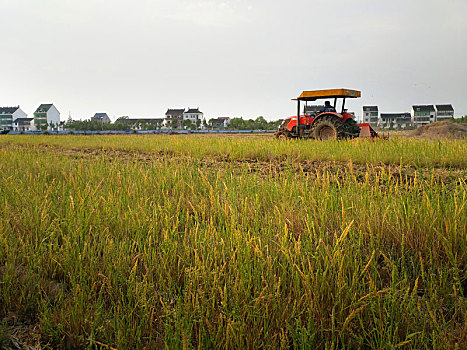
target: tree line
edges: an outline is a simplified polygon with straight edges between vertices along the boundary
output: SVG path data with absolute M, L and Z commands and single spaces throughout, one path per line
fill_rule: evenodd
M 274 121 L 267 121 L 264 117 L 260 116 L 255 119 L 251 119 L 245 120 L 242 118 L 232 118 L 228 126 L 228 129 L 237 130 L 275 130 L 278 126 L 280 124 L 280 120 Z
M 162 123 L 157 120 L 147 121 L 146 119 L 129 123 L 127 115 L 119 118 L 113 123 L 103 123 L 99 121 L 91 119 L 85 120 L 72 120 L 70 117 L 63 125 L 63 129 L 74 131 L 119 131 L 135 129 L 140 130 L 157 130 L 163 127 Z M 234 130 L 275 130 L 281 121 L 267 121 L 264 117 L 260 116 L 255 119 L 248 119 L 246 120 L 241 117 L 230 119 L 230 122 L 225 129 Z M 172 120 L 167 127 L 170 129 L 184 129 L 189 130 L 212 129 L 224 129 L 213 121 L 217 119 L 212 119 L 207 122 L 198 120 L 194 124 L 189 120 L 177 121 L 179 120 Z

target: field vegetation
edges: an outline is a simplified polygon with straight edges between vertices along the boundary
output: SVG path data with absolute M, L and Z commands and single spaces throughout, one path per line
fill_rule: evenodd
M 233 349 L 283 348 L 452 349 L 467 348 L 467 141 L 456 140 L 436 141 L 405 139 L 371 142 L 331 141 L 277 141 L 269 137 L 169 136 L 17 136 L 0 136 L 0 347 L 15 341 L 40 344 L 41 348 L 196 349 L 216 348 Z M 21 326 L 29 336 L 18 336 Z
M 350 141 L 320 142 L 316 141 L 296 142 L 278 142 L 272 139 L 272 135 L 258 136 L 246 136 L 242 135 L 226 136 L 198 135 L 115 135 L 99 136 L 65 135 L 59 136 L 37 135 L 3 135 L 0 140 L 0 144 L 22 147 L 26 146 L 43 147 L 59 147 L 60 149 L 81 151 L 92 150 L 106 151 L 110 150 L 134 152 L 172 156 L 184 156 L 194 158 L 212 157 L 224 160 L 253 160 L 268 161 L 290 159 L 295 161 L 314 160 L 347 161 L 363 164 L 384 164 L 409 165 L 417 167 L 428 167 L 467 168 L 467 145 L 465 140 L 436 140 L 428 141 L 419 139 L 394 137 L 389 140 L 381 140 L 370 142 L 356 140 Z

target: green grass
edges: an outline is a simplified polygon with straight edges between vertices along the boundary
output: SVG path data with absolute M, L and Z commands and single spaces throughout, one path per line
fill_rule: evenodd
M 310 174 L 286 167 L 280 174 L 252 172 L 248 164 L 231 161 L 246 159 L 275 159 L 287 154 L 300 159 L 323 159 L 433 166 L 465 168 L 465 142 L 435 142 L 404 140 L 381 142 L 277 142 L 262 138 L 196 137 L 84 137 L 80 136 L 62 137 L 0 137 L 0 248 L 0 317 L 14 314 L 20 319 L 37 324 L 43 344 L 53 348 L 97 348 L 101 343 L 121 349 L 148 348 L 253 348 L 382 348 L 442 349 L 467 347 L 467 189 L 465 176 L 454 179 L 435 176 L 421 177 L 392 173 L 388 167 L 367 167 L 357 174 L 350 168 L 342 172 L 323 169 Z M 150 154 L 161 151 L 185 157 L 157 156 L 145 161 L 111 155 L 78 156 L 84 148 L 131 150 Z M 224 158 L 212 166 L 205 165 L 204 157 Z M 76 147 L 74 154 L 65 152 Z

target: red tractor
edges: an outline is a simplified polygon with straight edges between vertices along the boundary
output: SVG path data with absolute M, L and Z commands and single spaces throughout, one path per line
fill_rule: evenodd
M 275 134 L 276 138 L 286 139 L 293 138 L 309 138 L 321 140 L 328 139 L 341 139 L 361 137 L 368 137 L 373 138 L 378 136 L 368 123 L 357 124 L 355 120 L 355 116 L 347 112 L 345 108 L 345 100 L 348 98 L 357 98 L 361 97 L 360 91 L 347 89 L 332 89 L 328 90 L 303 91 L 301 95 L 296 99 L 297 103 L 297 115 L 301 117 L 293 116 L 284 119 L 279 126 Z M 310 101 L 315 101 L 319 99 L 334 99 L 333 107 L 327 100 L 323 109 L 313 113 L 301 115 L 301 101 L 305 101 L 306 105 Z M 336 109 L 338 99 L 342 99 L 341 112 L 337 113 Z

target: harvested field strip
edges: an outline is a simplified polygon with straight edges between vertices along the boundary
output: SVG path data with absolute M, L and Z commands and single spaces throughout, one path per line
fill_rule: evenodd
M 224 157 L 213 157 L 207 156 L 197 159 L 183 154 L 165 153 L 161 150 L 157 153 L 148 153 L 133 151 L 92 148 L 64 148 L 60 146 L 36 146 L 0 145 L 0 149 L 11 149 L 26 148 L 39 150 L 43 152 L 58 152 L 62 155 L 74 158 L 100 158 L 105 161 L 153 162 L 164 159 L 168 161 L 177 163 L 194 162 L 201 168 L 230 168 L 236 174 L 247 171 L 249 173 L 255 172 L 263 176 L 278 176 L 285 172 L 294 172 L 318 177 L 323 173 L 329 172 L 338 175 L 342 178 L 351 178 L 360 182 L 375 179 L 374 174 L 379 173 L 386 173 L 388 179 L 396 183 L 411 183 L 422 180 L 441 181 L 445 184 L 458 183 L 460 179 L 467 180 L 467 168 L 453 168 L 455 169 L 418 167 L 408 165 L 388 164 L 361 164 L 350 161 L 302 160 L 287 158 L 266 160 L 250 159 L 231 159 Z
M 436 140 L 430 141 L 405 138 L 373 141 L 323 141 L 301 140 L 279 141 L 272 138 L 262 137 L 250 137 L 246 138 L 223 136 L 212 136 L 178 135 L 174 136 L 162 135 L 67 136 L 27 135 L 1 135 L 0 140 L 0 145 L 18 145 L 59 146 L 65 148 L 116 150 L 141 152 L 146 154 L 159 153 L 170 155 L 184 155 L 196 158 L 200 158 L 208 156 L 226 159 L 252 159 L 265 161 L 288 158 L 298 160 L 310 160 L 351 161 L 362 164 L 387 164 L 410 165 L 418 167 L 446 167 L 467 168 L 467 142 L 463 140 Z
M 465 179 L 458 178 L 447 187 L 441 177 L 425 177 L 402 182 L 385 167 L 362 166 L 355 170 L 344 163 L 330 163 L 328 168 L 319 167 L 315 174 L 286 167 L 277 174 L 251 170 L 251 162 L 216 161 L 216 153 L 207 161 L 200 156 L 180 158 L 146 157 L 145 161 L 103 153 L 76 156 L 76 150 L 64 155 L 56 146 L 46 152 L 36 147 L 13 148 L 9 146 L 0 150 L 0 316 L 13 315 L 24 323 L 36 323 L 42 343 L 55 348 L 82 347 L 89 344 L 89 339 L 121 349 L 140 348 L 275 348 L 312 346 L 318 348 L 392 348 L 396 347 L 433 348 L 465 347 L 467 271 L 467 188 Z

